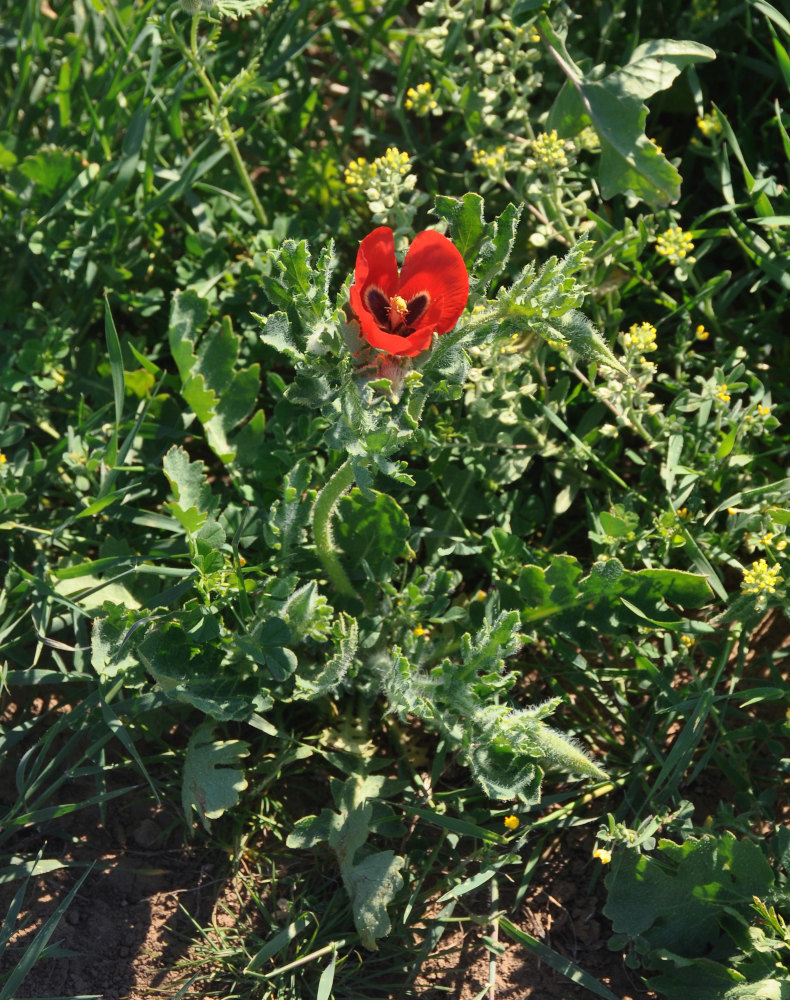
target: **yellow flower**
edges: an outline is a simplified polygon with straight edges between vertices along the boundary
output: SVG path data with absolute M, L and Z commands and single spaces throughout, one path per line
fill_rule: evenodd
M 728 507 L 727 510 L 728 515 L 733 516 L 734 516 L 738 513 L 737 509 L 732 507 Z
M 512 814 L 505 817 L 503 821 L 506 828 L 510 830 L 515 830 L 519 827 L 520 823 L 519 818 Z
M 607 864 L 611 862 L 612 854 L 609 850 L 602 848 L 596 848 L 593 852 L 593 857 L 601 861 L 602 864 Z
M 472 157 L 474 164 L 479 167 L 483 168 L 490 173 L 496 175 L 501 175 L 507 167 L 506 152 L 506 146 L 499 146 L 492 150 L 477 150 L 473 152 Z
M 375 160 L 373 165 L 377 170 L 388 168 L 392 171 L 402 174 L 408 173 L 410 166 L 410 158 L 408 154 L 400 151 L 397 147 L 389 147 L 383 156 L 379 157 Z
M 408 89 L 404 103 L 406 110 L 413 111 L 418 117 L 424 117 L 430 113 L 438 110 L 438 103 L 432 94 L 432 87 L 430 82 L 424 82 Z
M 717 393 L 717 398 L 724 402 L 730 401 L 731 397 L 727 390 L 727 384 L 722 384 L 719 389 Z
M 553 129 L 550 133 L 540 133 L 532 143 L 532 149 L 533 157 L 527 160 L 527 165 L 531 167 L 540 167 L 552 169 L 562 169 L 568 167 L 568 159 L 566 153 L 566 148 L 564 140 L 559 139 L 557 130 Z
M 745 593 L 759 595 L 770 594 L 774 593 L 781 578 L 781 571 L 778 562 L 770 567 L 765 559 L 760 559 L 753 563 L 750 569 L 744 570 L 741 588 Z
M 649 323 L 645 322 L 639 324 L 633 324 L 627 333 L 623 335 L 623 342 L 626 347 L 632 346 L 640 352 L 649 352 L 657 349 L 656 339 L 657 333 L 656 328 Z
M 659 254 L 666 257 L 670 263 L 679 264 L 694 248 L 691 233 L 684 231 L 678 226 L 673 226 L 660 235 L 656 241 L 656 249 Z M 693 262 L 694 258 L 688 257 L 688 262 Z
M 704 328 L 705 327 L 701 324 L 696 327 L 695 335 L 696 339 L 701 340 L 707 340 L 711 334 Z
M 0 452 L 0 465 L 4 464 L 7 462 L 7 458 L 5 454 L 2 452 Z
M 759 405 L 757 407 L 759 415 L 766 416 L 770 414 L 771 410 L 770 405 L 757 404 Z
M 722 124 L 715 112 L 708 112 L 701 116 L 697 116 L 697 126 L 705 138 L 709 138 L 714 135 L 722 131 Z
M 429 630 L 422 627 L 423 626 L 417 626 L 413 631 L 413 636 L 420 637 L 429 634 Z
M 688 649 L 692 647 L 695 643 L 695 637 L 686 635 L 680 635 L 680 642 Z
M 353 190 L 363 190 L 369 186 L 375 175 L 376 169 L 375 164 L 371 164 L 363 157 L 358 157 L 356 160 L 352 161 L 346 169 L 344 175 L 344 179 L 347 186 Z

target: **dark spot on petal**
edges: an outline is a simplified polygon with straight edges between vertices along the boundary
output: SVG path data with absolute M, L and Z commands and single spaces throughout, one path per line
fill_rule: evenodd
M 381 290 L 375 286 L 369 286 L 364 293 L 364 304 L 378 325 L 385 330 L 389 330 L 389 315 L 390 305 L 389 300 Z
M 430 297 L 427 292 L 422 292 L 412 297 L 408 302 L 405 320 L 406 327 L 413 328 L 419 321 L 427 309 L 430 302 Z

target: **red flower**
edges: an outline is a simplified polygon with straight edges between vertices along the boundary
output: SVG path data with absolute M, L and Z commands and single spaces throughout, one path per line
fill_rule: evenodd
M 468 273 L 460 253 L 448 238 L 434 231 L 425 231 L 417 235 L 411 244 L 399 275 L 395 257 L 393 231 L 387 227 L 378 227 L 362 240 L 356 260 L 355 281 L 350 290 L 351 307 L 360 324 L 362 335 L 370 345 L 392 355 L 414 357 L 429 347 L 433 333 L 444 334 L 454 327 L 466 304 L 469 291 Z

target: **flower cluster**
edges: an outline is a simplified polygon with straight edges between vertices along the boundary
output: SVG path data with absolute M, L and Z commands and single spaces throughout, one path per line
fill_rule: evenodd
M 507 166 L 507 160 L 506 155 L 507 151 L 505 146 L 499 146 L 492 150 L 475 150 L 472 155 L 473 164 L 482 169 L 494 180 L 501 180 L 504 176 L 505 170 Z
M 368 201 L 371 212 L 375 215 L 392 209 L 398 203 L 401 193 L 413 190 L 416 184 L 416 175 L 410 173 L 411 161 L 408 154 L 399 150 L 395 147 L 389 147 L 383 155 L 370 162 L 360 156 L 346 168 L 344 176 L 345 183 L 353 191 L 362 192 Z
M 656 241 L 656 250 L 660 255 L 665 257 L 673 264 L 679 264 L 685 259 L 693 263 L 693 258 L 688 256 L 694 247 L 691 233 L 684 231 L 678 226 L 673 226 L 660 235 Z
M 699 116 L 696 123 L 698 128 L 705 138 L 710 138 L 722 131 L 722 125 L 720 120 L 715 112 L 706 112 L 703 116 Z
M 419 117 L 424 117 L 429 114 L 440 115 L 443 112 L 433 94 L 431 82 L 424 82 L 407 90 L 404 105 L 407 111 L 412 111 Z
M 358 157 L 356 160 L 352 161 L 346 169 L 344 175 L 345 184 L 352 190 L 357 191 L 362 191 L 369 187 L 375 178 L 376 170 L 374 163 L 370 163 L 363 157 Z
M 781 578 L 780 565 L 776 563 L 770 567 L 764 558 L 753 563 L 750 569 L 744 570 L 741 588 L 745 594 L 753 594 L 758 596 L 758 603 L 764 603 L 766 594 L 773 594 Z
M 568 145 L 565 141 L 559 138 L 555 128 L 549 133 L 540 133 L 532 143 L 532 155 L 527 161 L 527 165 L 534 169 L 539 168 L 555 171 L 565 170 L 569 165 L 567 154 Z
M 629 331 L 622 336 L 623 343 L 626 348 L 632 348 L 641 353 L 653 351 L 657 349 L 656 338 L 657 332 L 656 328 L 649 323 L 644 322 L 640 324 L 634 324 L 630 327 Z

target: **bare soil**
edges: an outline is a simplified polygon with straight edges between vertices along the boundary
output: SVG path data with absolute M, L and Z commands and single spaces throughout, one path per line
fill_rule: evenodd
M 185 982 L 199 967 L 189 945 L 196 932 L 192 920 L 204 926 L 210 923 L 218 900 L 239 899 L 230 883 L 225 859 L 201 846 L 183 845 L 183 826 L 175 811 L 143 800 L 130 804 L 109 807 L 105 826 L 91 809 L 76 813 L 48 832 L 46 855 L 58 855 L 69 867 L 30 880 L 23 913 L 0 973 L 8 972 L 84 870 L 94 867 L 50 940 L 58 954 L 37 962 L 15 998 L 96 996 L 106 1000 L 150 1000 L 154 998 L 205 997 L 200 981 L 182 991 Z M 592 834 L 584 829 L 564 831 L 563 839 L 537 868 L 526 896 L 511 919 L 526 932 L 570 959 L 610 988 L 621 1000 L 651 1000 L 654 995 L 641 988 L 639 977 L 625 968 L 621 955 L 608 951 L 609 926 L 601 911 L 605 895 L 601 879 L 592 878 L 597 862 L 591 860 Z M 436 956 L 429 959 L 413 988 L 393 981 L 390 996 L 419 996 L 431 1000 L 472 1000 L 489 984 L 490 954 L 482 940 L 492 927 L 463 924 L 463 929 L 444 935 Z M 580 1000 L 592 995 L 528 954 L 522 946 L 500 934 L 506 952 L 496 959 L 495 999 Z M 5 912 L 20 883 L 0 885 L 0 912 Z

